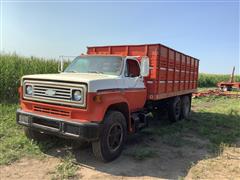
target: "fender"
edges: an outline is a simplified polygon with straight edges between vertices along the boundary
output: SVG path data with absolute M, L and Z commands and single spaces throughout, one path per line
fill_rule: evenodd
M 95 121 L 99 122 L 103 120 L 106 112 L 111 105 L 121 103 L 126 103 L 129 108 L 129 104 L 126 97 L 125 98 L 125 93 L 120 90 L 106 90 L 102 91 L 102 90 L 96 93 L 89 93 L 88 97 L 88 102 L 89 108 L 88 106 L 89 113 L 94 114 L 93 116 L 95 117 Z M 100 100 L 98 102 L 94 100 L 97 95 Z M 129 119 L 129 114 L 128 117 Z
M 110 108 L 112 108 L 116 110 L 125 111 L 124 115 L 126 118 L 126 122 L 128 126 L 128 130 L 131 132 L 132 130 L 130 117 L 130 113 L 142 108 L 143 107 L 146 100 L 146 90 L 145 88 L 143 89 L 134 89 L 136 90 L 130 89 L 123 89 L 103 90 L 99 91 L 96 93 L 89 93 L 89 98 L 90 98 L 88 102 L 89 106 L 89 111 L 90 109 L 89 115 L 96 118 L 97 122 L 101 122 L 103 120 L 106 113 L 109 109 Z M 122 107 L 114 106 L 118 104 L 123 104 L 123 103 L 127 105 L 127 110 L 123 110 Z M 96 96 L 97 98 L 98 96 L 98 101 L 94 100 Z

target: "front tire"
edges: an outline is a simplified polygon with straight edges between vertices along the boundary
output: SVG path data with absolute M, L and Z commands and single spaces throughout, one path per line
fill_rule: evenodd
M 126 127 L 126 120 L 124 116 L 121 112 L 115 111 L 108 111 L 104 119 L 103 128 L 101 135 L 98 141 L 92 142 L 92 144 L 93 152 L 97 159 L 98 159 L 104 162 L 108 162 L 113 160 L 117 158 L 121 153 L 126 139 L 127 128 Z

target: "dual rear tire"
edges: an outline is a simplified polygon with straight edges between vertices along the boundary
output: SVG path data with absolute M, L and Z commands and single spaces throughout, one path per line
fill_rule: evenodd
M 181 119 L 189 119 L 189 118 L 191 111 L 191 96 L 183 96 L 181 99 L 181 107 L 182 105 L 181 110 Z
M 173 98 L 169 100 L 168 107 L 168 117 L 170 121 L 174 122 L 178 121 L 182 119 L 188 119 L 190 115 L 191 107 L 191 97 L 190 95 L 186 95 L 186 96 L 179 97 L 179 96 Z

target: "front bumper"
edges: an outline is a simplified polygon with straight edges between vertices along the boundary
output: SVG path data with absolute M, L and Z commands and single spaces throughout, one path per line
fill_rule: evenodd
M 26 126 L 46 133 L 51 134 L 62 137 L 74 139 L 80 139 L 88 141 L 94 141 L 98 139 L 100 135 L 102 127 L 101 124 L 97 123 L 81 123 L 68 121 L 64 119 L 60 119 L 42 115 L 26 112 L 20 109 L 18 109 L 16 113 L 16 120 L 18 124 Z

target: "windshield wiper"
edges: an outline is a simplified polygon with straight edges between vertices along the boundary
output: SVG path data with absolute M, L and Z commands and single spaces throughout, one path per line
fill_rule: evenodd
M 97 71 L 88 71 L 88 73 L 92 73 L 103 74 L 103 72 Z

